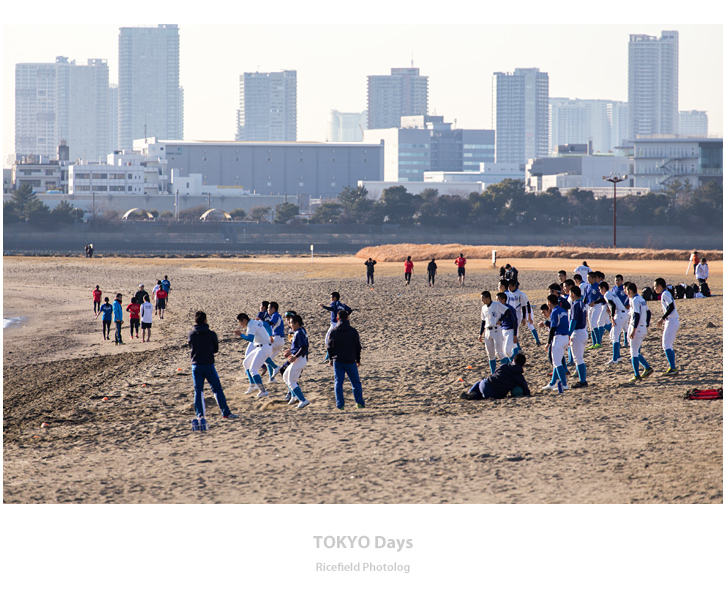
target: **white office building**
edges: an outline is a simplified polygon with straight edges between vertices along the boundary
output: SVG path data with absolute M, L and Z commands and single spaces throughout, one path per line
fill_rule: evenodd
M 593 153 L 611 153 L 621 142 L 617 137 L 613 135 L 613 115 L 618 110 L 614 108 L 614 102 L 610 100 L 571 99 L 565 98 L 550 98 L 551 140 L 551 153 L 555 152 L 557 146 L 569 144 L 579 144 L 590 143 Z
M 237 126 L 236 141 L 297 141 L 297 72 L 292 69 L 278 72 L 263 72 L 245 73 L 240 76 L 239 109 L 237 115 Z
M 119 35 L 118 108 L 118 150 L 131 150 L 135 139 L 146 138 L 183 139 L 183 90 L 180 86 L 180 41 L 178 25 L 160 25 L 156 27 L 121 27 Z
M 678 31 L 663 31 L 660 37 L 638 34 L 631 34 L 629 44 L 628 81 L 629 133 L 628 138 L 632 141 L 638 136 L 651 136 L 657 134 L 674 134 L 678 132 L 679 48 Z

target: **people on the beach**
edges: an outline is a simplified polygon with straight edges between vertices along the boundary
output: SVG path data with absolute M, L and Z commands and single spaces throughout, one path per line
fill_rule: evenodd
M 414 269 L 414 264 L 411 259 L 411 256 L 408 256 L 404 264 L 404 271 L 405 285 L 409 285 L 411 281 L 412 274 Z
M 367 271 L 367 284 L 374 285 L 374 266 L 378 263 L 371 258 L 367 258 L 369 259 L 364 263 L 366 267 Z
M 99 308 L 99 310 L 95 318 L 97 318 L 99 314 L 102 315 L 102 333 L 104 341 L 110 339 L 111 324 L 114 316 L 114 311 L 113 307 L 110 303 L 109 298 L 105 296 L 104 303 Z
M 465 277 L 465 270 L 466 258 L 464 258 L 463 253 L 460 253 L 459 257 L 454 261 L 457 267 L 458 282 L 460 287 L 464 287 Z
M 258 399 L 269 395 L 261 379 L 260 368 L 271 355 L 273 338 L 271 326 L 265 321 L 254 319 L 250 319 L 246 313 L 240 313 L 236 316 L 240 328 L 234 330 L 234 334 L 251 343 L 254 347 L 244 358 L 243 363 L 250 385 L 245 394 L 249 394 L 257 391 Z M 246 333 L 242 333 L 242 329 L 246 329 Z
M 133 296 L 133 298 L 139 306 L 143 303 L 144 297 L 147 293 L 144 288 L 144 284 L 140 284 L 137 291 L 136 292 Z
M 658 320 L 657 325 L 663 328 L 662 341 L 662 345 L 668 364 L 668 369 L 660 375 L 676 375 L 678 372 L 675 361 L 675 356 L 674 345 L 676 334 L 679 328 L 679 317 L 673 296 L 668 289 L 664 278 L 657 278 L 654 283 L 654 289 L 657 294 L 660 294 L 660 300 L 663 311 L 663 315 Z
M 575 382 L 571 387 L 574 389 L 588 386 L 584 356 L 585 348 L 587 341 L 587 311 L 582 301 L 580 289 L 576 285 L 570 288 L 570 295 L 569 302 L 571 306 L 568 316 L 569 324 L 568 333 L 572 359 L 576 367 L 579 381 Z
M 354 310 L 340 301 L 340 296 L 339 292 L 335 291 L 331 293 L 331 302 L 329 306 L 327 306 L 321 303 L 320 307 L 330 312 L 330 325 L 326 333 L 325 339 L 326 349 L 328 344 L 330 334 L 338 322 L 338 315 L 339 311 L 344 310 L 350 315 Z M 329 361 L 329 355 L 326 350 L 325 362 Z
M 168 307 L 171 284 L 168 275 L 165 275 L 163 280 L 161 281 L 161 285 L 163 289 L 166 293 L 165 301 L 165 305 Z
M 348 319 L 349 315 L 346 310 L 339 310 L 338 315 L 338 324 L 330 333 L 327 344 L 330 365 L 334 367 L 334 383 L 336 406 L 338 410 L 343 410 L 345 405 L 343 387 L 344 380 L 347 375 L 352 387 L 357 408 L 361 409 L 365 407 L 362 391 L 362 387 L 358 370 L 360 366 L 362 349 L 358 332 L 355 328 L 351 327 Z
M 131 299 L 131 303 L 126 307 L 126 311 L 130 313 L 129 321 L 130 333 L 130 337 L 134 339 L 134 332 L 136 333 L 135 337 L 138 339 L 139 335 L 139 331 L 140 315 L 141 305 L 137 301 L 136 295 Z
M 706 282 L 709 276 L 709 267 L 706 258 L 702 257 L 699 264 L 695 267 L 695 276 L 699 284 L 702 284 Z
M 461 398 L 470 400 L 485 399 L 504 399 L 510 392 L 513 397 L 520 396 L 530 396 L 531 392 L 523 373 L 523 367 L 526 363 L 526 354 L 520 353 L 515 356 L 512 363 L 500 365 L 490 376 L 475 383 L 468 391 L 461 394 Z
M 637 286 L 633 283 L 629 283 L 626 287 L 630 303 L 630 321 L 628 327 L 628 339 L 630 348 L 631 362 L 634 373 L 634 377 L 630 381 L 630 383 L 635 383 L 650 376 L 653 372 L 653 370 L 643 356 L 640 349 L 647 332 L 648 318 L 648 312 L 647 304 L 643 298 L 639 295 Z M 645 367 L 642 377 L 639 372 L 640 363 Z
M 215 365 L 214 354 L 218 353 L 219 349 L 218 338 L 215 332 L 208 327 L 206 312 L 197 311 L 195 315 L 195 324 L 188 334 L 188 345 L 190 349 L 194 390 L 194 408 L 197 419 L 205 419 L 206 411 L 203 393 L 204 381 L 208 381 L 224 419 L 237 419 L 238 415 L 232 413 L 228 406 Z
M 92 291 L 94 308 L 94 316 L 97 316 L 101 306 L 102 291 L 100 290 L 99 285 L 96 285 L 95 289 Z
M 162 286 L 154 295 L 155 299 L 156 311 L 158 314 L 160 319 L 164 319 L 164 312 L 166 307 L 166 303 L 167 293 Z
M 433 257 L 427 265 L 428 284 L 431 288 L 435 286 L 435 280 L 437 269 L 437 265 Z
M 497 358 L 503 359 L 507 356 L 504 351 L 504 340 L 501 325 L 501 320 L 507 310 L 505 306 L 499 302 L 492 300 L 491 293 L 485 290 L 481 294 L 481 300 L 482 304 L 481 313 L 481 324 L 478 339 L 479 343 L 484 343 L 488 358 L 491 372 L 494 373 L 496 369 L 496 362 Z
M 275 382 L 275 376 L 280 371 L 280 367 L 272 360 L 277 356 L 284 346 L 284 322 L 279 312 L 279 306 L 277 302 L 271 301 L 268 306 L 268 322 L 272 331 L 273 340 L 271 354 L 266 360 L 269 382 Z
M 606 311 L 610 320 L 611 326 L 610 337 L 612 344 L 612 359 L 606 364 L 615 365 L 619 363 L 621 357 L 620 352 L 620 336 L 627 322 L 627 311 L 620 297 L 616 292 L 615 288 L 611 289 L 606 281 L 601 281 L 599 285 L 600 292 L 606 301 Z
M 123 313 L 123 309 L 121 303 L 123 297 L 122 293 L 118 293 L 113 304 L 113 315 L 114 323 L 116 328 L 115 333 L 115 345 L 124 344 L 122 337 Z
M 148 294 L 144 298 L 144 302 L 141 306 L 140 314 L 141 318 L 142 342 L 149 342 L 150 340 L 154 308 L 150 301 Z
M 289 366 L 284 372 L 283 379 L 289 390 L 289 405 L 298 400 L 297 409 L 307 407 L 310 403 L 304 396 L 301 390 L 298 382 L 302 371 L 307 365 L 307 356 L 309 344 L 306 331 L 303 326 L 303 321 L 300 315 L 295 314 L 290 317 L 291 327 L 293 331 L 293 336 L 290 349 L 284 352 Z

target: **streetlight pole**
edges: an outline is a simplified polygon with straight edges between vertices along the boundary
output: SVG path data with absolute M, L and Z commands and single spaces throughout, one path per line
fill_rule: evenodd
M 621 177 L 620 175 L 611 173 L 610 176 L 603 176 L 603 179 L 612 183 L 613 183 L 613 248 L 617 247 L 616 246 L 616 188 L 617 184 L 627 179 L 627 174 Z

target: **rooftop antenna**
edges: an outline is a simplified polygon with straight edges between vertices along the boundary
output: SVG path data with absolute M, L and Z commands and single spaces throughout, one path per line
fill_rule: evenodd
M 412 49 L 411 58 L 411 66 L 413 69 L 414 65 L 414 53 Z

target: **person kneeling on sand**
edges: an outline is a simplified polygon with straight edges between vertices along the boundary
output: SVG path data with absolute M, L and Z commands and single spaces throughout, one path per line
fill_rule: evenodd
M 526 356 L 520 352 L 514 358 L 513 363 L 500 365 L 493 374 L 473 385 L 468 392 L 463 392 L 460 397 L 467 400 L 486 399 L 504 399 L 510 391 L 513 396 L 531 396 L 530 390 L 523 374 L 523 367 L 526 362 Z

